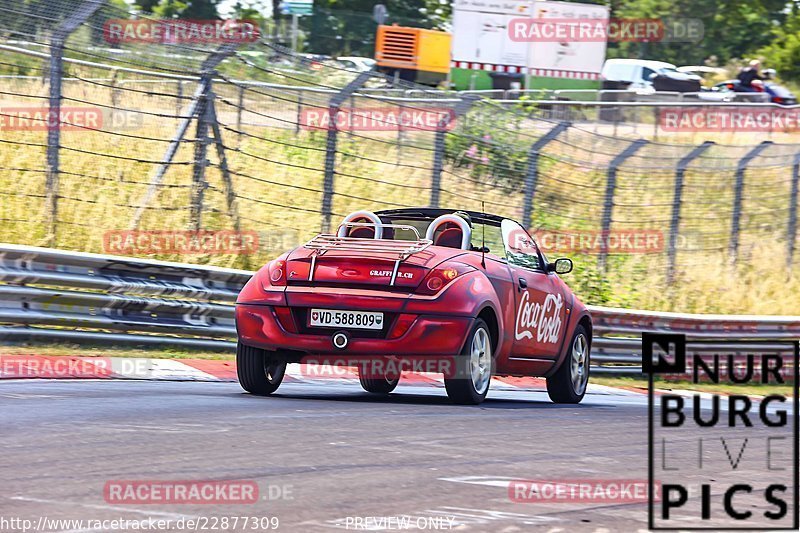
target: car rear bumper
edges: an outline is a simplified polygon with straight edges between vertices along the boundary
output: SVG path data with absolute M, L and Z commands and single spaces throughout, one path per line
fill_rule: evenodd
M 301 324 L 291 323 L 287 308 L 266 305 L 236 304 L 235 316 L 239 341 L 246 345 L 272 350 L 290 350 L 313 355 L 335 354 L 340 355 L 447 355 L 452 356 L 460 353 L 474 319 L 470 317 L 433 315 L 403 315 L 407 322 L 405 328 L 401 323 L 399 314 L 394 316 L 385 333 L 381 338 L 359 336 L 361 332 L 352 330 L 328 328 L 311 332 Z M 334 334 L 340 331 L 348 332 L 348 345 L 343 349 L 336 348 L 333 343 Z

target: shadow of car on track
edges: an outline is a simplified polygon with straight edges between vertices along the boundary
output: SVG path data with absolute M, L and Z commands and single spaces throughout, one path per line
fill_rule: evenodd
M 555 404 L 548 400 L 500 398 L 487 397 L 485 401 L 479 405 L 462 405 L 454 404 L 447 396 L 414 394 L 410 393 L 395 393 L 385 396 L 359 392 L 321 392 L 316 394 L 302 393 L 289 393 L 284 392 L 273 394 L 269 396 L 256 396 L 245 393 L 240 394 L 259 400 L 268 401 L 291 400 L 305 400 L 355 403 L 360 404 L 391 405 L 415 405 L 448 406 L 460 409 L 524 409 L 528 408 L 563 409 L 584 409 L 597 408 L 606 406 L 587 404 Z

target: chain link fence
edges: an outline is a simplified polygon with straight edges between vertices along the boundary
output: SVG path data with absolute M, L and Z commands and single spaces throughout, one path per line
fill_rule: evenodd
M 55 3 L 33 14 L 23 1 L 0 5 L 0 70 L 9 74 L 0 79 L 0 230 L 6 242 L 248 268 L 335 226 L 350 211 L 426 206 L 485 211 L 515 218 L 531 229 L 546 254 L 573 256 L 577 269 L 570 282 L 589 303 L 690 310 L 724 296 L 731 280 L 720 272 L 766 262 L 777 277 L 768 288 L 753 274 L 754 291 L 764 293 L 795 278 L 800 145 L 769 141 L 735 144 L 718 142 L 668 143 L 643 129 L 624 136 L 597 126 L 603 117 L 579 120 L 533 99 L 500 100 L 416 86 L 372 72 L 358 73 L 291 52 L 260 37 L 184 42 L 108 42 L 109 23 L 132 24 L 129 13 L 99 1 Z M 242 252 L 182 250 L 139 246 L 132 235 L 165 232 L 223 232 L 251 234 L 257 244 Z M 675 292 L 696 282 L 705 299 Z M 674 306 L 658 299 L 670 293 Z M 156 23 L 140 16 L 134 24 Z M 705 286 L 696 277 L 705 271 Z

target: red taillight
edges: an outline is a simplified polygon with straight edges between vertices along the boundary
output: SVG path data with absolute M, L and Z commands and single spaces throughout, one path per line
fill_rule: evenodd
M 285 271 L 286 265 L 285 261 L 281 260 L 275 260 L 270 263 L 268 267 L 268 273 L 270 282 L 274 285 L 285 285 L 286 281 L 286 276 Z
M 441 289 L 444 284 L 443 278 L 437 276 L 433 276 L 428 279 L 426 285 L 427 289 L 432 292 L 436 292 Z
M 459 276 L 474 269 L 475 268 L 462 264 L 436 268 L 429 274 L 417 290 L 417 293 L 429 295 L 435 294 Z
M 401 337 L 405 334 L 416 319 L 417 315 L 411 314 L 400 314 L 397 319 L 396 323 L 388 336 L 388 339 L 396 339 Z

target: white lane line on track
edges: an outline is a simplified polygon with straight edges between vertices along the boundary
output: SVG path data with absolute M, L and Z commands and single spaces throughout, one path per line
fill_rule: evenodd
M 498 487 L 507 489 L 511 482 L 515 480 L 515 478 L 509 477 L 487 476 L 462 476 L 458 477 L 452 477 L 438 478 L 439 481 L 445 481 L 449 482 L 471 484 Z
M 178 360 L 147 358 L 111 358 L 111 372 L 117 377 L 132 379 L 177 380 L 208 381 L 221 381 L 217 377 L 193 367 Z

